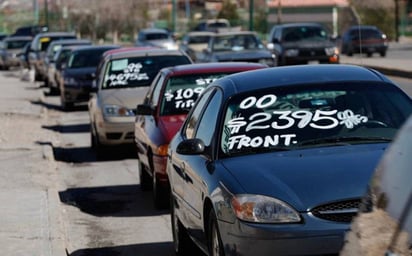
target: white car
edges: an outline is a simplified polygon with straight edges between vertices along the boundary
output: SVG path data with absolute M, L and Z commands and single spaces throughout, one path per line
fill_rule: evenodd
M 165 67 L 192 63 L 191 58 L 181 51 L 145 47 L 143 48 L 133 47 L 131 48 L 122 48 L 106 52 L 97 70 L 97 74 L 93 96 L 91 98 L 88 103 L 89 113 L 91 128 L 91 145 L 96 151 L 97 157 L 103 156 L 109 146 L 124 145 L 128 144 L 133 145 L 134 141 L 134 132 L 135 112 L 137 104 L 141 103 L 148 90 L 151 83 L 156 77 L 159 70 Z

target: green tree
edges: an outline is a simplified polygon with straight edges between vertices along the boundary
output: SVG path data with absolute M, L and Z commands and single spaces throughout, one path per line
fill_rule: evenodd
M 237 5 L 230 0 L 224 0 L 223 4 L 222 2 L 222 7 L 220 12 L 218 13 L 217 18 L 224 18 L 228 20 L 232 26 L 237 26 L 241 24 L 240 18 L 238 13 L 237 10 Z

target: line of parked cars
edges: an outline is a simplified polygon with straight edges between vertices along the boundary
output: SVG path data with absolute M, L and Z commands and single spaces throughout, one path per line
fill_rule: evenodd
M 87 102 L 91 130 L 90 135 L 91 145 L 99 159 L 103 159 L 119 146 L 132 145 L 136 149 L 141 190 L 152 190 L 154 206 L 160 209 L 170 207 L 174 250 L 177 255 L 192 255 L 194 246 L 213 256 L 236 255 L 335 255 L 348 249 L 351 256 L 354 249 L 347 246 L 357 240 L 351 221 L 367 209 L 391 209 L 392 186 L 374 184 L 383 175 L 373 173 L 401 127 L 412 113 L 412 99 L 387 77 L 377 71 L 354 65 L 339 65 L 339 50 L 322 26 L 305 23 L 303 27 L 290 24 L 276 26 L 270 35 L 272 47 L 265 46 L 253 31 L 197 32 L 187 33 L 178 49 L 171 49 L 165 40 L 174 40 L 166 30 L 146 29 L 141 31 L 134 47 L 122 47 L 115 45 L 96 46 L 66 34 L 55 35 L 40 33 L 30 45 L 28 66 L 36 70 L 38 79 L 48 79 L 47 86 L 57 85 L 63 109 L 69 109 L 77 102 Z M 41 70 L 46 64 L 55 68 L 54 78 Z M 391 214 L 397 216 L 408 216 L 395 210 Z M 289 65 L 313 63 L 312 61 L 325 65 Z M 400 172 L 404 171 L 405 165 L 400 165 Z M 56 53 L 47 55 L 47 51 Z

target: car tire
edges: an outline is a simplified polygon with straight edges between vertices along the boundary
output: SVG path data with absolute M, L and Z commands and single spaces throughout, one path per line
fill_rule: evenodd
M 153 197 L 153 199 L 154 205 L 156 209 L 165 209 L 169 207 L 169 197 L 170 197 L 168 188 L 166 188 L 160 184 L 159 185 L 158 179 L 153 171 L 152 179 Z
M 185 256 L 196 255 L 192 253 L 198 250 L 194 243 L 189 236 L 186 230 L 180 221 L 176 214 L 176 205 L 174 200 L 173 195 L 170 196 L 171 214 L 171 225 L 173 240 L 174 250 L 176 255 L 179 256 Z
M 140 185 L 140 189 L 143 191 L 149 191 L 152 187 L 152 181 L 150 176 L 147 172 L 146 168 L 140 160 L 139 162 L 139 169 Z
M 91 137 L 91 148 L 95 151 L 96 157 L 96 159 L 100 160 L 104 160 L 106 158 L 107 154 L 107 148 L 103 145 L 101 144 L 97 135 L 97 131 L 92 127 L 91 128 L 91 133 L 90 131 Z
M 61 90 L 60 92 L 61 108 L 65 111 L 71 110 L 73 107 L 75 105 L 71 102 L 67 102 L 64 96 L 64 94 Z
M 381 57 L 385 57 L 386 55 L 386 51 L 381 51 L 380 54 Z
M 209 213 L 208 223 L 207 244 L 209 256 L 223 256 L 225 255 L 223 247 L 223 242 L 222 244 L 220 233 L 218 228 L 216 215 L 213 209 Z

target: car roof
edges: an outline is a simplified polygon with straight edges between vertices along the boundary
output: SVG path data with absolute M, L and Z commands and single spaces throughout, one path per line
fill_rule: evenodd
M 297 22 L 295 23 L 282 23 L 284 24 L 275 25 L 275 27 L 282 27 L 286 28 L 289 27 L 293 27 L 310 26 L 323 27 L 320 23 L 312 22 Z
M 162 72 L 164 72 L 171 76 L 186 75 L 197 73 L 196 74 L 215 72 L 222 72 L 220 73 L 228 72 L 243 71 L 255 69 L 267 68 L 268 66 L 259 63 L 239 62 L 221 62 L 219 63 L 198 63 L 190 64 L 178 65 L 171 67 L 163 68 Z
M 44 32 L 37 34 L 36 37 L 44 37 L 46 36 L 51 37 L 68 36 L 75 36 L 77 35 L 73 32 Z
M 141 33 L 164 33 L 169 34 L 169 33 L 166 29 L 158 28 L 145 28 L 143 29 L 142 29 L 138 32 Z
M 392 83 L 390 80 L 375 70 L 355 65 L 339 64 L 324 64 L 320 65 L 306 65 L 286 66 L 269 68 L 252 71 L 248 71 L 232 75 L 227 76 L 221 79 L 219 83 L 214 85 L 220 87 L 225 91 L 242 92 L 252 91 L 259 88 L 261 89 L 282 86 L 291 86 L 307 84 L 315 84 L 351 81 L 380 82 Z
M 4 37 L 4 41 L 24 40 L 31 40 L 34 38 L 31 36 L 9 36 L 5 38 Z
M 177 55 L 187 55 L 180 50 L 170 50 L 161 48 L 149 47 L 131 47 L 131 48 L 124 50 L 119 49 L 119 51 L 114 51 L 106 52 L 105 55 L 106 58 L 114 59 L 121 58 L 133 57 L 148 56 L 153 56 L 172 55 L 170 56 Z
M 60 40 L 55 40 L 50 43 L 50 45 L 63 44 L 61 45 L 68 44 L 77 44 L 92 43 L 91 40 L 87 39 L 58 39 Z
M 77 52 L 86 51 L 101 49 L 115 49 L 121 47 L 118 45 L 80 45 L 82 46 L 78 46 L 74 48 L 73 47 L 73 52 Z
M 233 35 L 257 35 L 257 33 L 253 31 L 227 31 L 223 32 L 213 33 L 212 36 L 216 36 L 216 37 L 220 36 Z

